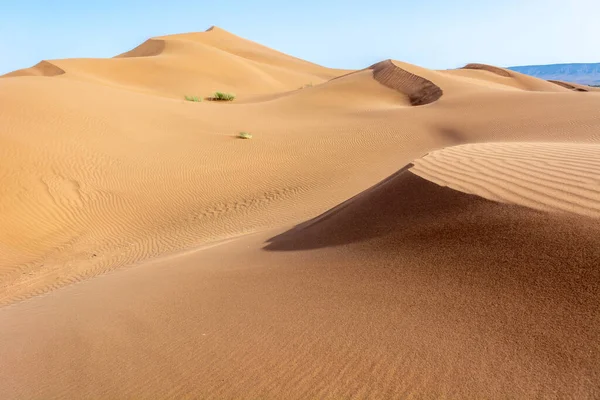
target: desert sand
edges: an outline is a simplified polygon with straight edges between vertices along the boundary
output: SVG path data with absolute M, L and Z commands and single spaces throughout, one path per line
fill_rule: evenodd
M 214 27 L 205 32 L 156 37 L 115 58 L 51 60 L 0 77 L 0 338 L 0 399 L 89 398 L 288 398 L 490 398 L 600 398 L 600 93 L 574 84 L 544 81 L 491 65 L 471 64 L 456 70 L 432 70 L 394 60 L 385 60 L 357 71 L 330 69 L 294 58 Z M 184 96 L 210 97 L 216 90 L 236 93 L 234 102 L 184 101 Z M 251 141 L 235 138 L 240 131 L 251 132 Z

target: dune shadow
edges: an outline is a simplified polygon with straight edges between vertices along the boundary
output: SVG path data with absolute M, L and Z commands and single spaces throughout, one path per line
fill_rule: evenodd
M 387 87 L 407 95 L 411 105 L 416 106 L 426 105 L 434 102 L 440 99 L 443 94 L 443 90 L 434 83 L 420 76 L 410 72 L 394 64 L 392 60 L 386 60 L 373 65 L 369 68 L 373 70 L 373 76 L 378 82 Z
M 166 41 L 159 39 L 149 39 L 144 42 L 138 46 L 133 49 L 126 52 L 118 55 L 112 58 L 131 58 L 148 57 L 152 57 L 157 56 L 163 53 L 166 47 Z
M 541 248 L 552 242 L 563 243 L 555 236 L 561 232 L 571 240 L 576 237 L 587 243 L 583 247 L 596 246 L 589 232 L 600 232 L 600 220 L 568 213 L 548 213 L 517 205 L 503 204 L 441 186 L 418 176 L 408 170 L 414 165 L 410 164 L 378 184 L 318 216 L 268 240 L 264 250 L 271 251 L 297 251 L 339 246 L 369 241 L 378 249 L 393 248 L 412 243 L 422 247 L 426 244 L 432 246 L 444 243 L 453 243 L 456 252 L 462 246 L 469 247 L 469 242 L 497 242 L 508 248 L 516 246 L 532 246 L 533 235 L 539 238 L 534 247 Z
M 571 84 L 572 83 L 557 80 L 549 80 L 547 81 L 576 92 L 588 92 L 591 91 L 581 85 Z
M 368 240 L 392 234 L 401 234 L 403 230 L 410 230 L 412 226 L 444 215 L 464 206 L 472 200 L 472 196 L 443 187 L 422 178 L 409 171 L 413 164 L 411 163 L 376 185 L 366 190 L 315 218 L 298 225 L 288 231 L 269 239 L 264 250 L 275 251 L 285 251 L 304 250 L 335 246 Z

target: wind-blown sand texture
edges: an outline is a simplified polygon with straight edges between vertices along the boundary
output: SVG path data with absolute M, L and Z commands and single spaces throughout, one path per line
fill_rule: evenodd
M 440 185 L 496 201 L 521 205 L 545 211 L 568 212 L 594 217 L 600 217 L 600 145 L 564 143 L 490 143 L 463 145 L 436 151 L 417 161 L 411 171 L 424 178 Z
M 206 32 L 158 37 L 112 59 L 51 60 L 0 78 L 0 304 L 0 399 L 86 398 L 474 398 L 599 398 L 600 386 L 600 95 L 479 63 L 455 70 L 435 71 L 388 59 L 359 71 L 329 69 L 283 54 L 213 27 Z M 185 102 L 184 95 L 206 97 L 218 90 L 237 94 L 235 102 Z M 235 138 L 240 131 L 253 133 L 250 141 Z

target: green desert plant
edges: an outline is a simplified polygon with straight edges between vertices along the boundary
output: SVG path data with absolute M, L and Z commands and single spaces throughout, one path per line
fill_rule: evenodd
M 247 132 L 240 132 L 237 137 L 243 139 L 252 139 L 252 134 L 251 134 Z
M 186 94 L 185 99 L 185 100 L 195 102 L 201 102 L 202 100 L 203 99 L 196 96 L 187 96 Z
M 212 98 L 212 100 L 219 101 L 232 101 L 236 98 L 235 94 L 229 93 L 219 92 L 215 92 Z

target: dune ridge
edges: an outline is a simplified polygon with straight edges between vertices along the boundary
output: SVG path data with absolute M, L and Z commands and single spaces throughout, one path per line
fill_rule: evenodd
M 471 63 L 473 64 L 468 64 L 460 69 L 463 70 L 485 73 L 490 73 L 496 75 L 501 78 L 501 81 L 505 84 L 527 91 L 552 92 L 559 92 L 567 88 L 558 87 L 551 82 L 536 78 L 513 71 L 503 68 L 483 64 Z M 481 78 L 485 79 L 485 76 L 479 74 Z
M 558 85 L 574 91 L 585 92 L 593 91 L 592 90 L 593 88 L 578 84 L 561 81 L 553 80 L 548 80 L 548 81 Z
M 464 66 L 463 69 L 467 69 L 480 70 L 488 71 L 497 75 L 504 77 L 513 77 L 512 72 L 506 69 L 493 66 L 485 64 L 471 63 Z
M 69 59 L 45 61 L 31 68 L 15 71 L 0 78 L 36 75 L 55 76 L 60 74 L 72 79 L 112 85 L 127 90 L 134 90 L 165 97 L 182 99 L 184 95 L 203 93 L 208 96 L 217 91 L 236 91 L 238 96 L 274 93 L 292 89 L 309 82 L 320 83 L 345 72 L 320 66 L 271 49 L 240 37 L 214 26 L 210 31 L 153 37 L 131 50 L 108 59 Z
M 11 72 L 0 77 L 7 77 L 30 76 L 43 76 L 50 77 L 57 76 L 65 74 L 65 71 L 55 64 L 51 62 L 44 60 L 34 66 L 29 68 L 24 69 Z
M 114 58 L 120 58 L 143 57 L 152 57 L 160 55 L 166 48 L 166 44 L 165 40 L 153 39 L 149 39 L 133 49 L 115 56 Z
M 407 71 L 399 67 L 390 60 L 386 60 L 368 67 L 374 71 L 373 76 L 377 81 L 386 86 L 399 91 L 407 95 L 411 104 L 415 106 L 429 104 L 439 99 L 443 94 L 442 89 L 430 81 L 422 77 Z
M 571 212 L 592 217 L 600 217 L 600 146 L 593 144 L 559 143 L 490 143 L 486 144 L 469 144 L 436 151 L 417 161 L 411 171 L 418 175 L 441 185 L 496 201 L 522 205 L 541 210 Z

